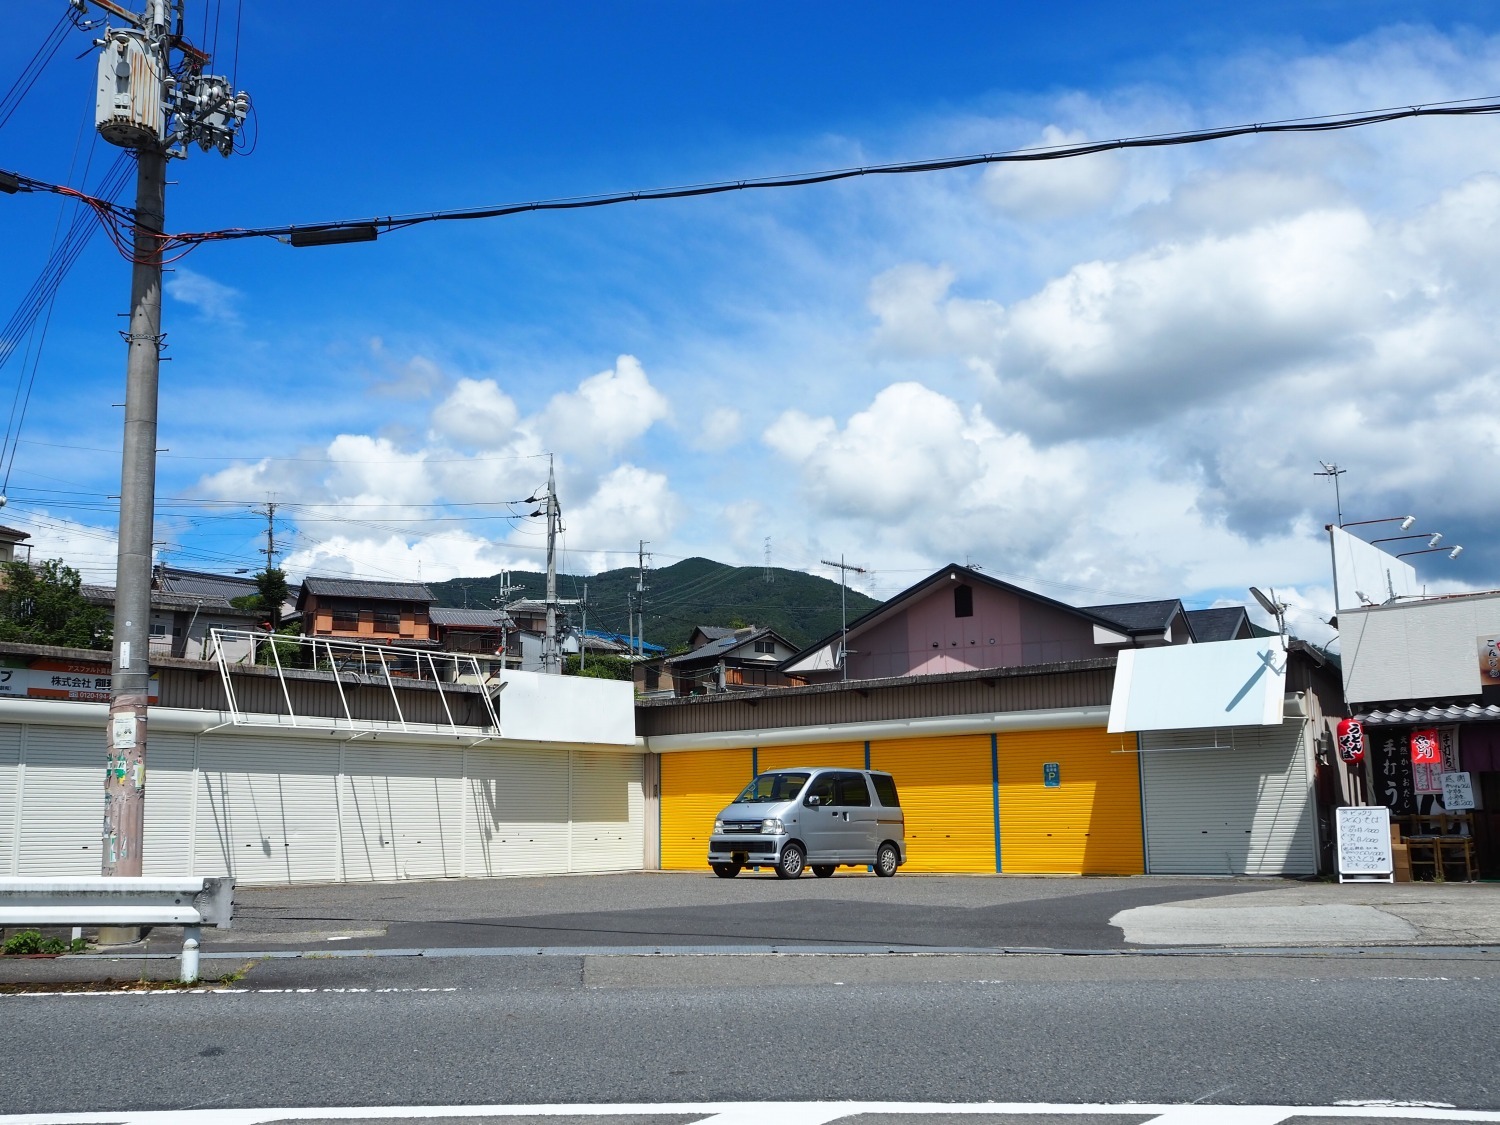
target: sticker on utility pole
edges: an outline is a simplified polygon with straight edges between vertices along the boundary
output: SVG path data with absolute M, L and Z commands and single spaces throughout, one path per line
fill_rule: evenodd
M 1060 773 L 1060 763 L 1052 762 L 1043 763 L 1043 779 L 1044 787 L 1051 788 L 1056 788 L 1061 786 Z
M 137 747 L 137 720 L 134 713 L 116 715 L 112 717 L 111 746 L 116 750 L 131 749 Z

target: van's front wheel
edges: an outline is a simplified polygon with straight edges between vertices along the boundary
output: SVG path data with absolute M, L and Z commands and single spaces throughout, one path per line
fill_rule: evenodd
M 875 873 L 881 877 L 892 877 L 896 872 L 899 865 L 899 854 L 894 844 L 886 842 L 878 849 L 874 865 Z
M 796 879 L 802 875 L 805 865 L 805 853 L 800 845 L 795 843 L 789 843 L 782 848 L 779 861 L 776 866 L 775 871 L 778 878 L 787 879 Z
M 741 865 L 737 863 L 717 863 L 711 865 L 714 874 L 720 878 L 729 879 L 736 877 L 741 869 Z

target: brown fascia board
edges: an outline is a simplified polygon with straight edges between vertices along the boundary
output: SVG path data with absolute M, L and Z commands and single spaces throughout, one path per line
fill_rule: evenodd
M 1070 613 L 1089 623 L 1118 632 L 1122 631 L 1117 624 L 1076 607 L 1055 600 L 958 564 L 951 564 L 942 568 L 851 622 L 846 629 L 837 630 L 799 651 L 777 666 L 778 671 L 786 672 L 787 667 L 806 655 L 826 646 L 846 634 L 852 640 L 862 630 L 882 619 L 887 612 L 891 612 L 947 577 L 951 573 L 955 573 L 970 581 L 974 581 L 1030 599 L 1043 605 Z
M 1115 668 L 1117 661 L 1115 654 L 1102 657 L 1037 665 L 976 669 L 959 672 L 917 676 L 909 675 L 788 687 L 753 688 L 709 695 L 636 700 L 636 707 L 706 706 L 721 703 L 746 703 L 759 699 L 853 692 L 863 694 L 882 689 L 918 687 L 934 684 L 1027 677 Z

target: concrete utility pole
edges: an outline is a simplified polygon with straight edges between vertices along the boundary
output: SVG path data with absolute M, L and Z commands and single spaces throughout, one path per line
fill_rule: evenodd
M 839 561 L 821 560 L 824 565 L 837 568 L 841 571 L 841 636 L 839 654 L 839 662 L 842 672 L 842 679 L 847 682 L 848 678 L 847 665 L 847 607 L 846 603 L 847 575 L 850 571 L 862 574 L 867 572 L 865 568 L 846 563 L 842 554 Z
M 264 508 L 260 510 L 260 514 L 264 514 L 267 521 L 266 540 L 267 546 L 258 551 L 266 556 L 266 570 L 275 569 L 278 551 L 275 542 L 275 517 L 278 505 L 272 501 L 268 501 Z
M 556 495 L 555 468 L 549 454 L 549 474 L 546 499 L 547 537 L 546 609 L 545 632 L 543 643 L 543 673 L 562 674 L 562 665 L 557 626 L 556 539 L 560 518 L 560 511 Z
M 636 631 L 637 656 L 644 656 L 644 611 L 646 599 L 646 593 L 649 589 L 646 579 L 649 572 L 647 564 L 648 556 L 644 549 L 648 541 L 640 540 L 638 548 L 638 577 L 636 591 L 635 607 L 638 618 L 639 627 Z
M 107 755 L 101 869 L 105 876 L 142 875 L 148 704 L 150 685 L 149 645 L 153 521 L 161 326 L 162 252 L 167 158 L 185 156 L 188 142 L 229 155 L 249 107 L 248 96 L 233 92 L 227 79 L 203 73 L 209 57 L 183 40 L 184 0 L 148 0 L 145 13 L 137 15 L 108 0 L 71 0 L 81 12 L 91 2 L 127 25 L 119 28 L 107 26 L 95 45 L 100 47 L 95 125 L 106 141 L 135 151 L 138 166 L 128 349 L 110 706 L 106 733 Z

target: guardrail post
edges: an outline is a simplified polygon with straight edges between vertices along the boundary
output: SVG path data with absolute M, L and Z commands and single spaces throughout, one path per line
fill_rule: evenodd
M 183 944 L 179 980 L 183 983 L 197 983 L 199 976 L 201 926 L 184 926 L 183 931 Z

